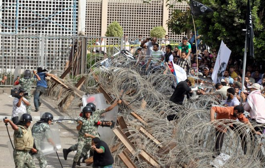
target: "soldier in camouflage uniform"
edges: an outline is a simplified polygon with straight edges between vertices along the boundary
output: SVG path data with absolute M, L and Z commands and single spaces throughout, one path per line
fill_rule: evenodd
M 44 113 L 39 121 L 33 125 L 32 130 L 32 132 L 35 142 L 36 149 L 38 150 L 38 153 L 35 155 L 39 162 L 39 164 L 40 168 L 46 168 L 47 164 L 47 161 L 41 149 L 41 145 L 42 141 L 47 140 L 50 144 L 54 146 L 55 151 L 57 151 L 56 145 L 55 144 L 51 138 L 51 134 L 50 125 L 53 119 L 53 115 L 51 113 L 47 112 L 45 113 Z
M 77 127 L 78 132 L 79 130 L 78 143 L 72 146 L 68 149 L 63 149 L 64 157 L 65 160 L 67 160 L 67 156 L 69 152 L 76 150 L 77 150 L 72 167 L 73 168 L 78 164 L 80 165 L 80 161 L 81 157 L 86 157 L 88 151 L 90 151 L 92 138 L 97 137 L 99 137 L 98 130 L 97 126 L 95 125 L 99 120 L 101 115 L 106 112 L 110 111 L 119 103 L 117 102 L 121 103 L 121 101 L 120 100 L 116 100 L 111 106 L 104 110 L 101 110 L 95 111 L 95 106 L 92 102 L 93 106 L 88 105 L 83 108 L 82 112 L 82 116 L 78 120 L 79 125 Z
M 37 71 L 33 71 L 33 72 L 36 77 L 37 78 L 33 78 L 32 79 L 30 70 L 25 70 L 24 75 L 24 77 L 22 78 L 20 78 L 19 83 L 21 86 L 28 94 L 28 95 L 24 97 L 30 102 L 32 97 L 31 90 L 33 83 L 41 79 L 39 77 L 36 72 Z M 30 114 L 31 112 L 31 106 L 27 106 L 27 113 Z
M 35 164 L 33 159 L 29 152 L 31 151 L 33 153 L 37 153 L 37 150 L 33 148 L 34 140 L 34 139 L 32 136 L 31 131 L 29 127 L 31 123 L 32 119 L 31 115 L 26 113 L 21 116 L 21 119 L 18 125 L 15 125 L 12 121 L 8 119 L 4 119 L 5 124 L 10 123 L 14 131 L 14 144 L 15 148 L 13 154 L 15 164 L 16 168 L 35 168 Z

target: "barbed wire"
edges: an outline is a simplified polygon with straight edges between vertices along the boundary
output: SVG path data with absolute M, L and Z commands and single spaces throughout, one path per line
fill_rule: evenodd
M 119 116 L 123 116 L 129 129 L 123 130 L 125 134 L 129 134 L 128 138 L 135 148 L 136 153 L 128 154 L 128 156 L 138 168 L 145 168 L 152 167 L 140 157 L 141 150 L 146 151 L 162 167 L 169 168 L 178 167 L 203 168 L 212 167 L 217 165 L 216 160 L 219 155 L 215 149 L 217 142 L 217 135 L 224 134 L 224 140 L 222 148 L 220 152 L 230 157 L 224 162 L 222 167 L 229 168 L 233 167 L 252 168 L 256 168 L 265 167 L 263 139 L 252 132 L 248 125 L 235 120 L 217 120 L 210 123 L 210 108 L 214 105 L 219 105 L 218 98 L 214 95 L 200 95 L 190 100 L 185 100 L 183 105 L 178 105 L 168 100 L 174 90 L 174 76 L 169 74 L 164 74 L 160 71 L 152 74 L 141 74 L 138 67 L 130 64 L 122 64 L 121 61 L 127 61 L 117 57 L 112 60 L 110 66 L 102 68 L 95 65 L 86 76 L 86 80 L 82 88 L 83 92 L 91 94 L 98 93 L 97 88 L 100 85 L 113 98 L 121 98 L 125 103 L 119 106 Z M 125 167 L 124 163 L 120 160 L 118 155 L 127 148 L 121 143 L 117 150 L 113 154 L 115 162 L 114 167 L 117 166 Z M 63 91 L 65 95 L 73 94 L 73 91 L 63 89 L 56 85 L 49 95 L 56 98 Z M 80 103 L 80 99 L 76 95 L 72 103 L 73 105 L 67 113 L 72 117 L 77 114 L 73 111 L 77 109 L 76 104 Z M 156 144 L 153 140 L 141 133 L 140 128 L 144 129 L 154 137 L 161 145 Z M 147 124 L 143 124 L 130 114 L 135 111 Z M 117 137 L 114 137 L 111 142 L 111 146 L 116 145 L 119 141 Z M 66 84 L 74 86 L 73 81 L 65 79 Z M 167 120 L 170 115 L 174 116 L 172 121 Z M 218 128 L 223 128 L 223 130 L 218 132 Z M 120 94 L 123 89 L 123 95 Z

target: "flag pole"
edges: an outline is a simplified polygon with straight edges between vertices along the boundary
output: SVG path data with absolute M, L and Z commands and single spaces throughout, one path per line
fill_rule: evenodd
M 241 90 L 242 88 L 241 92 L 243 92 L 244 88 L 245 75 L 246 71 L 246 65 L 247 59 L 246 61 L 247 57 L 247 41 L 248 29 L 246 29 L 245 38 L 245 46 L 244 55 L 243 64 L 242 79 L 242 86 Z M 241 104 L 243 100 L 241 96 L 241 98 L 240 102 L 241 100 Z
M 196 40 L 197 37 L 196 28 L 194 19 L 193 14 L 191 14 L 194 28 L 194 32 L 195 38 L 194 37 L 195 41 L 196 51 L 196 56 L 195 54 L 196 58 L 196 60 L 197 64 L 196 62 L 197 66 L 197 85 L 198 83 L 199 79 L 198 81 L 199 75 L 199 70 L 198 66 L 199 68 L 198 63 L 198 58 L 197 51 L 198 53 L 197 46 L 197 38 Z

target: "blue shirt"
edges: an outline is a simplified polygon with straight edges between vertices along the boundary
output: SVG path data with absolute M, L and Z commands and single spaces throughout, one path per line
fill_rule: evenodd
M 46 88 L 48 87 L 47 83 L 45 79 L 46 75 L 46 73 L 42 72 L 38 73 L 37 73 L 41 80 L 37 81 L 37 87 L 40 86 Z M 36 79 L 36 76 L 35 77 Z
M 228 106 L 236 106 L 240 104 L 240 103 L 236 96 L 235 95 L 233 99 L 228 101 L 227 99 L 226 102 L 225 104 Z

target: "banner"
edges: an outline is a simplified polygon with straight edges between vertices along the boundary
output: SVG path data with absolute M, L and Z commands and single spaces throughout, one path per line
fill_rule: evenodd
M 212 77 L 213 83 L 221 83 L 221 80 L 223 76 L 223 74 L 226 69 L 228 62 L 229 59 L 231 54 L 231 50 L 225 45 L 223 41 L 222 40 L 220 47 L 215 64 L 213 74 L 212 72 Z

